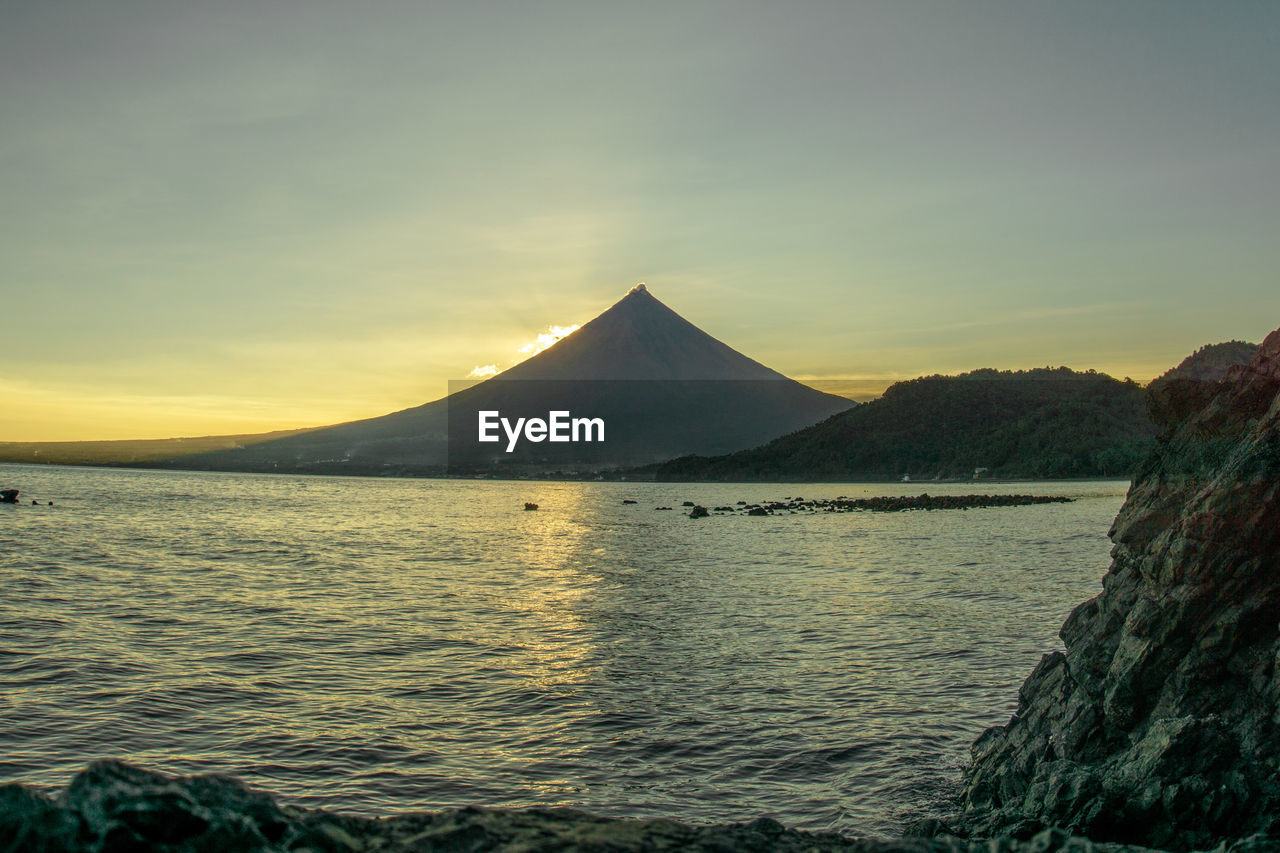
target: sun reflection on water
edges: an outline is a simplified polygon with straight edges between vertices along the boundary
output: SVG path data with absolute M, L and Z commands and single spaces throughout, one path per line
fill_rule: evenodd
M 524 573 L 519 594 L 502 599 L 503 606 L 520 616 L 519 624 L 536 625 L 536 630 L 521 632 L 520 643 L 526 653 L 519 671 L 532 685 L 542 688 L 581 682 L 591 676 L 595 668 L 586 664 L 593 651 L 590 626 L 582 616 L 581 605 L 602 580 L 590 561 L 591 509 L 582 490 L 555 490 L 551 493 L 535 493 L 533 501 L 546 509 L 521 514 L 518 523 L 519 544 L 513 555 L 512 571 Z

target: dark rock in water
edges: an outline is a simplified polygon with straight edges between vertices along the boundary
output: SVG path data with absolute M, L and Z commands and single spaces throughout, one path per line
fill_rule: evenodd
M 953 495 L 931 496 L 926 493 L 918 496 L 883 496 L 855 499 L 845 498 L 806 500 L 802 498 L 788 498 L 783 501 L 768 501 L 761 504 L 748 504 L 739 500 L 738 505 L 746 505 L 747 515 L 760 516 L 801 511 L 843 513 L 859 511 L 892 512 L 915 510 L 966 509 L 988 507 L 1001 507 L 1072 502 L 1073 498 L 1061 496 L 1006 494 L 988 495 Z M 716 511 L 734 512 L 733 506 L 715 507 Z M 693 506 L 692 502 L 686 502 L 685 506 Z
M 687 507 L 691 507 L 695 506 L 694 502 L 690 501 L 683 501 L 681 505 Z
M 20 490 L 16 489 L 5 489 L 0 491 L 0 503 L 17 503 Z
M 530 502 L 524 502 L 524 511 L 535 511 L 539 509 L 539 504 Z
M 39 853 L 106 853 L 110 851 L 149 851 L 229 853 L 244 851 L 493 851 L 608 853 L 652 851 L 815 853 L 1059 853 L 1123 853 L 1127 848 L 1101 847 L 1062 832 L 1046 831 L 1024 843 L 1005 839 L 974 843 L 945 835 L 887 840 L 859 840 L 833 834 L 793 831 L 766 817 L 740 824 L 692 826 L 664 819 L 608 819 L 567 808 L 496 809 L 466 808 L 371 819 L 281 805 L 271 797 L 224 776 L 169 777 L 113 761 L 99 761 L 78 775 L 57 798 L 51 799 L 17 784 L 0 786 L 0 850 Z
M 691 508 L 688 518 L 700 518 L 709 516 L 709 510 L 704 506 L 696 505 Z
M 1139 471 L 1111 531 L 1114 561 L 1103 581 L 1103 593 L 1073 610 L 1060 631 L 1067 652 L 1046 655 L 1021 688 L 1017 712 L 1007 725 L 988 730 L 973 746 L 960 825 L 970 833 L 1000 835 L 1054 825 L 1095 838 L 1183 850 L 1210 847 L 1227 839 L 1256 835 L 1249 849 L 1280 849 L 1280 399 L 1280 332 L 1269 335 L 1250 364 L 1232 367 L 1220 383 L 1175 378 L 1154 391 L 1150 407 L 1165 431 L 1157 447 Z
M 630 499 L 625 499 L 621 502 L 624 504 L 636 504 L 637 502 L 636 500 Z
M 976 508 L 1002 507 L 1073 502 L 1073 498 L 1062 496 L 1005 494 L 981 494 L 932 496 L 926 493 L 916 496 L 885 496 L 857 499 L 844 499 L 808 501 L 797 505 L 808 508 L 819 508 L 833 512 L 865 511 L 882 512 L 895 512 L 911 510 L 971 509 Z

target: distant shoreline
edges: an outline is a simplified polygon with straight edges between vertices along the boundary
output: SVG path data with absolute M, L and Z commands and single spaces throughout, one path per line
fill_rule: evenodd
M 614 476 L 598 477 L 594 474 L 580 476 L 490 475 L 478 476 L 429 474 L 402 472 L 384 474 L 361 472 L 244 471 L 200 468 L 182 468 L 172 466 L 0 461 L 0 469 L 7 467 L 25 467 L 45 469 L 83 469 L 94 470 L 303 477 L 386 480 L 392 479 L 461 482 L 579 482 L 630 485 L 725 485 L 760 486 L 832 485 L 926 487 L 933 485 L 1009 485 L 1034 483 L 1130 482 L 1133 478 L 1128 476 L 1088 476 L 1064 478 L 951 478 L 907 481 L 880 479 L 859 479 L 679 480 L 634 479 Z

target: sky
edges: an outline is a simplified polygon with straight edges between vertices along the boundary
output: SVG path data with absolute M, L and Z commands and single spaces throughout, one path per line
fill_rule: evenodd
M 1280 3 L 1259 2 L 985 2 L 486 2 L 83 2 L 0 2 L 0 441 L 138 438 L 255 432 L 371 417 L 436 399 L 478 367 L 510 365 L 549 328 L 585 323 L 643 280 L 654 296 L 718 339 L 789 376 L 876 392 L 890 382 L 923 374 L 1060 365 L 1149 380 L 1206 342 L 1260 339 L 1280 324 Z

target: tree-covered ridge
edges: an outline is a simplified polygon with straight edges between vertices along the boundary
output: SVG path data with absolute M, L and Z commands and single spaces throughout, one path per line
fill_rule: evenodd
M 1178 364 L 1152 382 L 1152 385 L 1176 378 L 1215 382 L 1223 378 L 1230 367 L 1248 363 L 1257 352 L 1259 345 L 1238 340 L 1202 346 Z
M 978 370 L 956 376 L 930 376 L 896 383 L 880 398 L 752 450 L 716 457 L 684 457 L 658 467 L 658 480 L 882 480 L 974 477 L 976 471 L 987 477 L 1048 478 L 1128 475 L 1148 451 L 1156 431 L 1148 416 L 1143 389 L 1131 380 L 1120 381 L 1098 372 L 1078 372 L 1062 367 L 1018 371 Z

